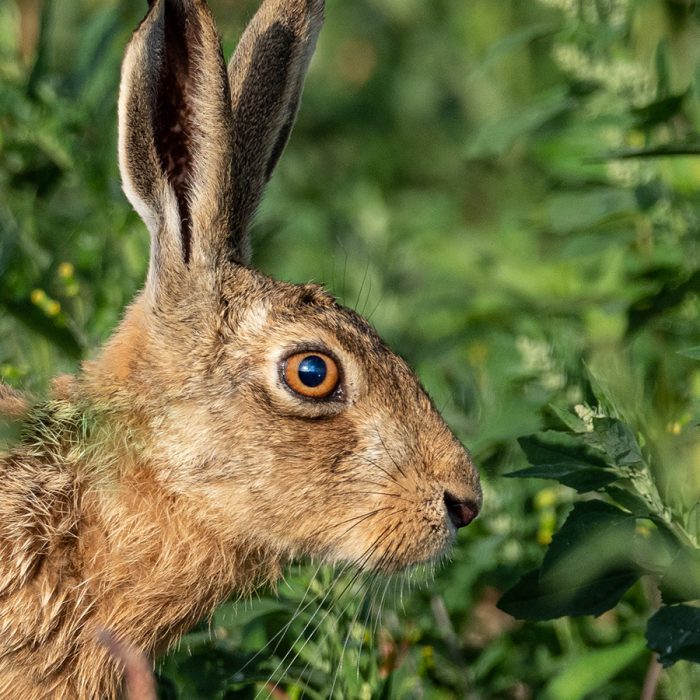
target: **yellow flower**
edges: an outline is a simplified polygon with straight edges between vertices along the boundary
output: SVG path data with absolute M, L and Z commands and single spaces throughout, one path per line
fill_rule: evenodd
M 537 493 L 534 498 L 534 505 L 538 510 L 542 510 L 553 507 L 557 501 L 557 495 L 555 489 L 551 488 L 546 488 Z
M 54 300 L 49 300 L 43 307 L 45 314 L 50 317 L 54 317 L 58 315 L 61 310 L 61 306 L 59 302 Z
M 40 289 L 34 289 L 31 293 L 30 298 L 31 302 L 36 305 L 40 305 L 46 300 L 47 296 L 44 290 Z
M 73 264 L 69 262 L 62 262 L 58 267 L 57 271 L 59 276 L 63 279 L 69 279 L 74 276 L 75 270 Z

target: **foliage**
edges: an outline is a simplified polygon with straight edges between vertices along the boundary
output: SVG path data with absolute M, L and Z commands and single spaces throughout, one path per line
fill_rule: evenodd
M 227 604 L 162 662 L 163 697 L 263 697 L 272 677 L 278 697 L 415 698 L 637 698 L 651 659 L 643 634 L 666 663 L 680 660 L 660 675 L 660 697 L 698 697 L 697 642 L 696 571 L 700 382 L 698 154 L 700 25 L 697 3 L 684 0 L 434 0 L 328 0 L 327 20 L 310 74 L 297 127 L 265 200 L 254 229 L 256 264 L 275 277 L 325 282 L 343 302 L 369 315 L 384 337 L 414 366 L 457 434 L 471 449 L 485 479 L 485 513 L 460 539 L 451 561 L 434 573 L 386 582 L 305 567 L 289 573 L 288 584 L 253 601 Z M 13 0 L 0 4 L 0 378 L 40 394 L 56 372 L 71 371 L 105 339 L 145 275 L 147 234 L 120 192 L 115 153 L 116 92 L 122 48 L 146 7 L 140 0 Z M 256 0 L 211 0 L 229 54 Z M 503 607 L 543 622 L 520 624 L 496 607 L 508 587 Z M 574 595 L 549 594 L 553 583 L 567 584 Z M 528 478 L 508 479 L 501 475 L 522 470 Z
M 662 498 L 654 473 L 651 451 L 642 449 L 630 428 L 618 418 L 604 415 L 605 398 L 601 396 L 596 412 L 587 406 L 577 406 L 579 416 L 552 411 L 561 427 L 520 439 L 520 443 L 532 466 L 509 476 L 551 478 L 582 492 L 597 491 L 608 496 L 611 502 L 596 499 L 576 503 L 562 526 L 552 539 L 540 568 L 527 574 L 500 599 L 499 607 L 521 619 L 544 620 L 568 615 L 601 614 L 617 604 L 628 589 L 644 575 L 654 576 L 665 605 L 651 619 L 647 627 L 647 640 L 662 662 L 669 665 L 679 659 L 700 660 L 697 652 L 700 638 L 700 608 L 677 604 L 700 600 L 700 550 L 698 540 L 697 502 L 685 502 L 681 493 L 675 498 L 667 491 Z

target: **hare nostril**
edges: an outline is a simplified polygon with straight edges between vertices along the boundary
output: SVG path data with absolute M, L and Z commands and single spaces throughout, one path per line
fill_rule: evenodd
M 444 500 L 450 520 L 458 529 L 467 526 L 477 517 L 479 510 L 478 506 L 473 501 L 461 501 L 446 491 L 444 494 Z

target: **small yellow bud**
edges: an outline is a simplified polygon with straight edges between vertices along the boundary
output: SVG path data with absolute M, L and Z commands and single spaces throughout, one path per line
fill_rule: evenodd
M 538 531 L 537 536 L 537 540 L 540 545 L 549 545 L 552 540 L 553 534 L 552 530 L 542 527 Z
M 46 302 L 43 308 L 46 315 L 50 317 L 54 317 L 58 315 L 61 310 L 61 306 L 59 302 L 54 300 L 50 300 Z
M 30 298 L 31 302 L 36 305 L 40 305 L 46 300 L 47 296 L 43 289 L 34 289 L 31 293 Z
M 69 262 L 62 262 L 58 267 L 57 271 L 59 276 L 63 279 L 69 279 L 74 276 L 75 270 L 73 264 Z
M 540 491 L 534 496 L 534 504 L 537 509 L 540 510 L 553 507 L 557 501 L 557 495 L 555 489 L 548 488 Z
M 635 527 L 635 533 L 643 537 L 648 538 L 651 536 L 651 532 L 650 528 L 643 524 L 637 524 Z

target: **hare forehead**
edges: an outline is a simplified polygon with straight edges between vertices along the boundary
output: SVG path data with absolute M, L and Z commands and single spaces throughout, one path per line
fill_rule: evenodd
M 230 324 L 234 335 L 254 337 L 262 335 L 270 341 L 270 331 L 278 331 L 288 340 L 296 333 L 301 334 L 299 340 L 313 340 L 308 335 L 318 331 L 325 337 L 335 337 L 340 344 L 355 349 L 358 345 L 371 346 L 383 344 L 370 324 L 356 312 L 341 305 L 321 285 L 311 284 L 297 285 L 273 280 L 251 270 L 246 270 L 247 277 L 242 280 L 245 291 L 241 292 L 240 287 L 234 286 L 225 290 L 223 295 L 226 299 L 228 307 L 234 310 L 230 318 Z

